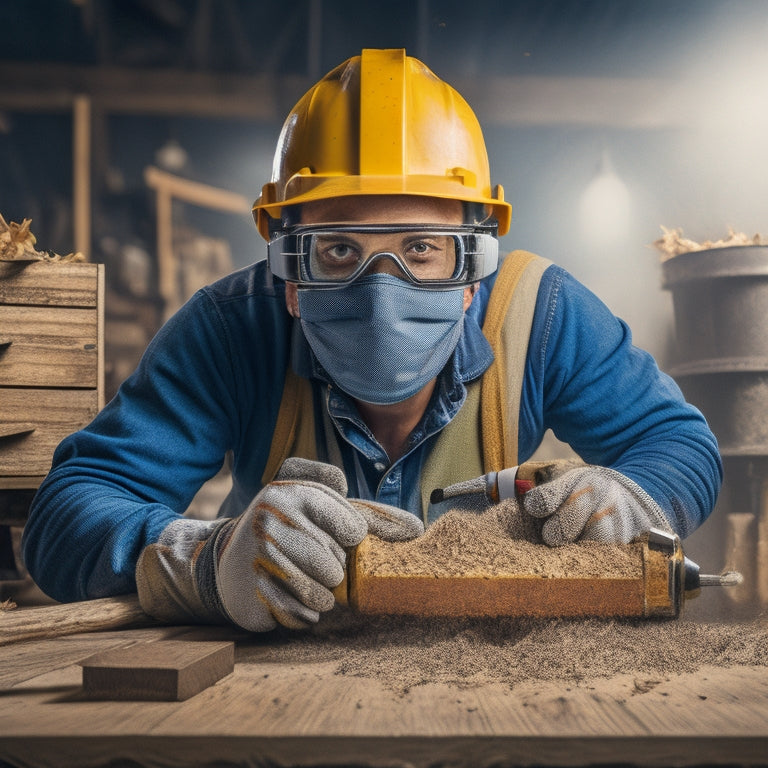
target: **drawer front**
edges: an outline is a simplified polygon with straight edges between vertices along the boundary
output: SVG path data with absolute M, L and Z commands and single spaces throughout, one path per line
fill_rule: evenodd
M 51 262 L 0 262 L 0 304 L 78 307 L 97 307 L 102 270 L 101 265 L 87 263 Z
M 13 306 L 0 306 L 0 386 L 69 387 L 97 388 L 98 382 L 98 315 L 96 310 Z
M 89 423 L 99 411 L 97 390 L 56 390 L 0 388 L 0 487 L 3 487 L 2 478 L 16 476 L 20 477 L 45 475 L 49 471 L 54 450 L 63 438 Z

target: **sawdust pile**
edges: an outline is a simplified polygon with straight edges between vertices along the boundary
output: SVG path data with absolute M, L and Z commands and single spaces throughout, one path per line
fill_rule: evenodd
M 705 241 L 700 243 L 688 238 L 684 237 L 682 228 L 674 229 L 668 229 L 662 225 L 661 228 L 663 233 L 662 237 L 655 241 L 653 245 L 661 254 L 662 262 L 680 254 L 697 251 L 738 246 L 768 245 L 768 238 L 758 233 L 750 237 L 744 233 L 736 232 L 730 227 L 728 237 L 714 241 Z
M 408 542 L 377 542 L 375 547 L 365 554 L 365 571 L 377 575 L 476 576 L 518 575 L 522 574 L 549 577 L 576 576 L 580 577 L 639 578 L 642 574 L 642 558 L 637 545 L 608 545 L 595 542 L 585 542 L 553 548 L 544 545 L 540 536 L 540 522 L 529 516 L 522 514 L 516 501 L 509 499 L 481 514 L 454 511 L 448 512 L 431 525 L 423 536 Z
M 71 253 L 65 256 L 49 252 L 43 252 L 36 250 L 35 245 L 37 241 L 31 230 L 31 219 L 24 219 L 20 225 L 16 222 L 7 223 L 4 217 L 0 213 L 0 261 L 67 261 L 78 262 L 85 261 L 85 257 L 79 253 Z

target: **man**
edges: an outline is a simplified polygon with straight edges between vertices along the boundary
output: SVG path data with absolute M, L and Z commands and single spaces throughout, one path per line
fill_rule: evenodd
M 499 262 L 496 235 L 508 231 L 511 211 L 499 186 L 492 190 L 484 141 L 476 118 L 459 94 L 402 50 L 367 50 L 333 70 L 305 95 L 288 116 L 278 143 L 272 178 L 253 207 L 258 229 L 268 241 L 268 264 L 258 263 L 199 291 L 157 334 L 136 371 L 89 427 L 63 441 L 33 505 L 23 541 L 27 566 L 42 589 L 62 601 L 135 591 L 147 612 L 172 621 L 232 622 L 249 630 L 308 626 L 333 605 L 332 588 L 342 580 L 345 552 L 369 533 L 394 541 L 418 536 L 428 522 L 452 507 L 481 509 L 512 493 L 548 427 L 589 463 L 544 476 L 521 498 L 524 511 L 543 520 L 543 540 L 552 546 L 584 538 L 623 543 L 654 526 L 688 535 L 709 515 L 722 482 L 716 441 L 701 416 L 647 354 L 632 346 L 629 331 L 601 302 L 556 265 L 520 251 Z M 233 488 L 217 521 L 197 521 L 181 516 L 198 488 L 219 469 L 228 451 L 232 453 Z

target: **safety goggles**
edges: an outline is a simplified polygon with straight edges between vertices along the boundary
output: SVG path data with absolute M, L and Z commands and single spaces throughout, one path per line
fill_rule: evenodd
M 376 262 L 387 259 L 396 264 L 408 281 L 425 288 L 442 288 L 469 285 L 493 273 L 498 266 L 498 242 L 494 235 L 473 227 L 434 228 L 412 225 L 366 226 L 365 225 L 300 227 L 272 239 L 268 244 L 268 263 L 273 274 L 283 279 L 306 287 L 331 288 L 349 284 L 373 267 Z

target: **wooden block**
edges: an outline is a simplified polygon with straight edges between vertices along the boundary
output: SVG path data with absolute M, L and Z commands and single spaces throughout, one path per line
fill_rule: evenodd
M 94 655 L 80 662 L 83 669 L 83 691 L 89 698 L 111 700 L 184 701 L 234 671 L 234 643 L 169 640 L 139 644 Z

